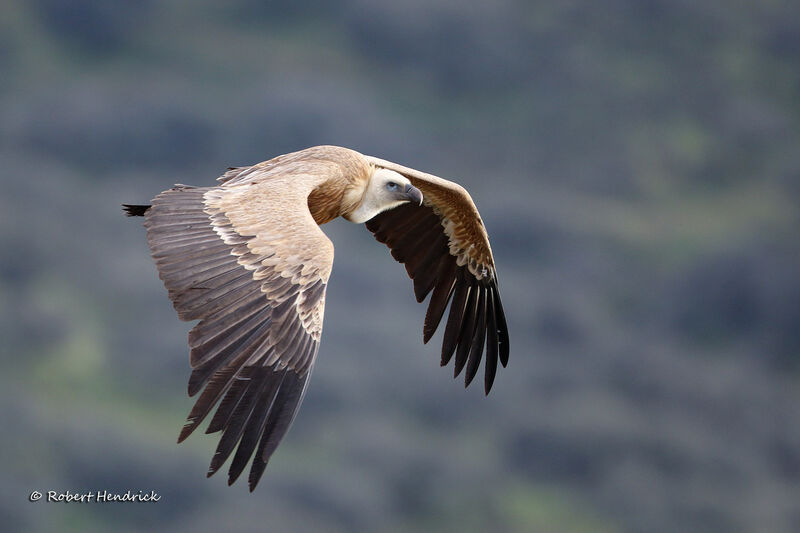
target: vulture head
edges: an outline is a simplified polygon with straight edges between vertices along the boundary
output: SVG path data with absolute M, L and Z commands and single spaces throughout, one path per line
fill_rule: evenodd
M 348 220 L 355 223 L 364 223 L 380 213 L 407 202 L 411 202 L 421 206 L 423 199 L 422 192 L 411 184 L 408 178 L 394 171 L 383 168 L 377 168 L 372 173 L 366 185 L 361 201 L 352 212 L 344 216 Z

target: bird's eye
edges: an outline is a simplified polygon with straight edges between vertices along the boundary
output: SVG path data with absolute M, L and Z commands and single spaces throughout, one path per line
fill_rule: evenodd
M 387 188 L 391 191 L 396 191 L 398 188 L 399 187 L 397 183 L 393 182 L 388 182 L 387 184 Z

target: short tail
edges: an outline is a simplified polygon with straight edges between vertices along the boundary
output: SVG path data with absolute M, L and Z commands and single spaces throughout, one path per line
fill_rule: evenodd
M 138 205 L 122 204 L 123 210 L 125 211 L 126 215 L 131 217 L 136 216 L 144 216 L 146 212 L 150 209 L 151 205 Z

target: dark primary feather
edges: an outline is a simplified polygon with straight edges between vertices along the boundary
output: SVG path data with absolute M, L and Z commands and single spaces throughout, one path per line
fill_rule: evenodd
M 291 371 L 285 372 L 283 380 L 268 414 L 253 461 L 248 480 L 250 491 L 252 492 L 264 471 L 269 459 L 288 430 L 295 415 L 297 407 L 302 401 L 309 376 L 310 368 L 308 372 L 301 374 Z
M 441 263 L 437 273 L 435 284 L 425 317 L 423 332 L 423 342 L 427 343 L 436 331 L 452 294 L 455 284 L 456 260 L 451 256 L 443 254 Z
M 454 295 L 450 306 L 450 310 L 443 338 L 441 360 L 441 366 L 446 366 L 449 362 L 459 342 L 459 335 L 462 329 L 462 323 L 466 312 L 468 297 L 470 293 L 471 289 L 463 278 L 463 271 L 459 269 Z
M 454 365 L 454 378 L 459 375 L 465 365 L 475 330 L 478 325 L 478 306 L 481 300 L 481 291 L 479 287 L 471 284 L 467 298 L 466 306 L 461 323 L 461 328 L 458 335 L 458 346 L 456 350 Z
M 259 384 L 258 389 L 253 395 L 253 406 L 248 418 L 248 424 L 242 424 L 243 429 L 240 442 L 233 459 L 229 472 L 228 485 L 232 484 L 236 480 L 247 465 L 251 458 L 267 420 L 267 415 L 278 392 L 285 372 L 275 372 L 270 369 L 259 369 L 268 375 L 260 376 L 256 380 Z
M 488 319 L 486 345 L 486 362 L 484 386 L 487 395 L 494 381 L 497 368 L 498 352 L 498 331 L 495 307 L 495 291 L 493 286 L 487 293 L 487 313 Z
M 464 266 L 458 266 L 456 257 L 451 255 L 447 235 L 444 231 L 441 217 L 428 205 L 404 204 L 378 215 L 366 223 L 366 227 L 373 233 L 376 239 L 389 247 L 394 258 L 405 265 L 407 273 L 412 279 L 416 299 L 421 302 L 430 294 L 423 330 L 423 341 L 427 343 L 439 326 L 449 304 L 450 309 L 442 340 L 441 365 L 446 366 L 455 353 L 454 373 L 457 377 L 466 365 L 465 384 L 469 385 L 478 371 L 485 350 L 485 368 L 484 389 L 488 395 L 494 381 L 498 358 L 504 367 L 508 361 L 508 333 L 495 276 L 487 276 L 479 280 Z
M 488 326 L 486 319 L 486 290 L 480 290 L 477 308 L 476 326 L 474 329 L 473 335 L 469 350 L 467 364 L 465 374 L 465 386 L 468 386 L 475 376 L 478 370 L 482 355 L 486 336 L 486 330 Z M 487 324 L 487 327 L 483 327 L 482 324 Z

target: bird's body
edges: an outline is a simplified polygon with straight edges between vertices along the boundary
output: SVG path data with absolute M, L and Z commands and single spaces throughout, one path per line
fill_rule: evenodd
M 465 189 L 451 182 L 341 147 L 319 146 L 285 155 L 248 167 L 230 168 L 219 180 L 219 186 L 199 188 L 179 185 L 158 195 L 150 206 L 124 206 L 129 215 L 144 215 L 147 239 L 162 279 L 181 320 L 201 320 L 189 333 L 191 372 L 189 395 L 200 394 L 178 439 L 182 442 L 217 405 L 206 433 L 223 431 L 208 474 L 213 474 L 236 449 L 229 473 L 229 484 L 238 477 L 254 453 L 249 482 L 252 491 L 298 410 L 318 350 L 322 329 L 326 287 L 332 267 L 334 248 L 319 226 L 339 216 L 356 223 L 364 223 L 407 269 L 419 302 L 432 291 L 423 332 L 424 341 L 431 339 L 450 301 L 450 311 L 443 339 L 442 366 L 455 354 L 456 376 L 466 366 L 466 384 L 475 376 L 486 345 L 485 391 L 492 387 L 498 358 L 505 367 L 508 356 L 508 334 L 497 287 L 495 268 L 483 222 Z

